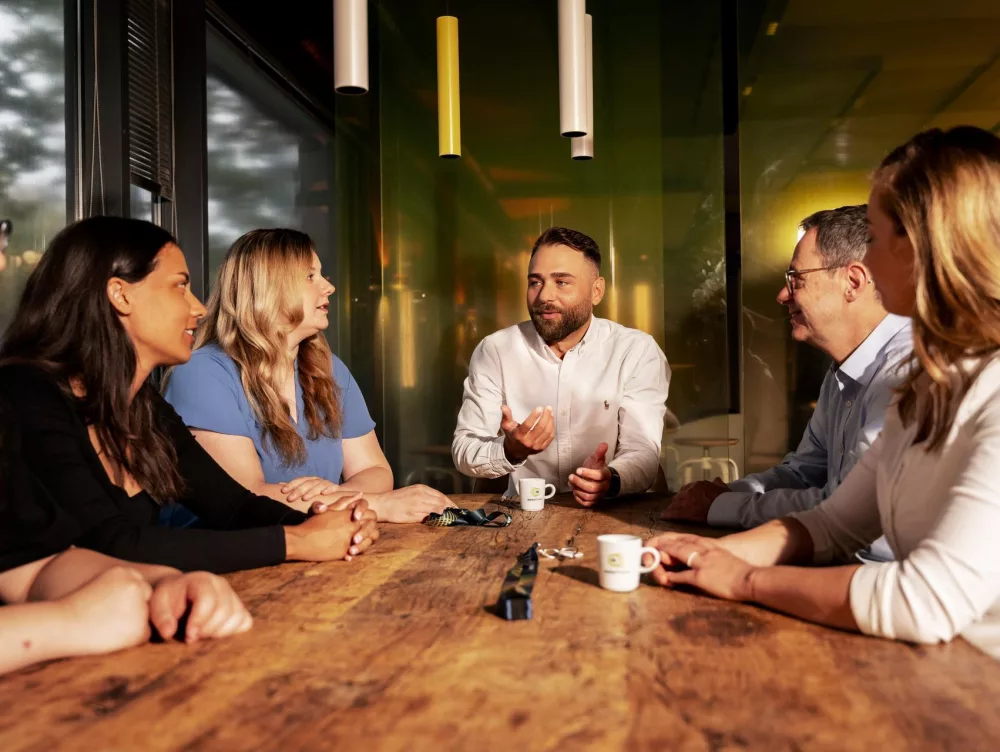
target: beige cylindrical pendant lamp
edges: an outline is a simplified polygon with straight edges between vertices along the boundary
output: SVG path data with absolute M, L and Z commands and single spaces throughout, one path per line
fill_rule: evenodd
M 576 137 L 586 135 L 586 111 L 585 0 L 559 0 L 558 9 L 558 32 L 560 107 L 560 133 L 566 137 Z
M 437 57 L 438 91 L 439 145 L 439 155 L 444 158 L 457 158 L 461 156 L 461 136 L 459 84 L 458 19 L 453 16 L 442 16 L 437 18 Z
M 594 158 L 594 118 L 593 95 L 594 84 L 593 73 L 593 51 L 592 18 L 591 14 L 586 14 L 585 19 L 586 78 L 587 108 L 587 118 L 586 123 L 587 135 L 573 138 L 571 140 L 571 155 L 574 160 L 588 160 Z
M 369 88 L 368 49 L 368 25 L 367 0 L 334 0 L 334 75 L 335 91 L 340 94 L 357 95 L 366 93 Z

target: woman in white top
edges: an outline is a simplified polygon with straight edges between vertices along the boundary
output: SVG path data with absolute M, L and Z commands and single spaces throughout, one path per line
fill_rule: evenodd
M 1000 239 L 1000 139 L 987 131 L 965 126 L 921 133 L 888 155 L 875 175 L 868 207 L 870 234 L 867 261 L 887 311 L 912 317 L 914 342 L 911 370 L 886 418 L 883 433 L 834 494 L 818 508 L 717 540 L 668 532 L 649 541 L 663 553 L 664 565 L 653 573 L 663 586 L 691 585 L 721 598 L 750 601 L 814 622 L 868 634 L 921 643 L 948 641 L 958 634 L 1000 659 Z M 794 566 L 845 560 L 884 533 L 896 556 L 894 562 L 812 568 Z

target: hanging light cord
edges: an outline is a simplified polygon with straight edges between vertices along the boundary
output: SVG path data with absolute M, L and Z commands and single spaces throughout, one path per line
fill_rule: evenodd
M 98 61 L 98 35 L 97 0 L 93 0 L 94 67 L 93 78 L 93 108 L 92 141 L 90 180 L 90 193 L 88 211 L 88 216 L 93 216 L 94 186 L 95 172 L 98 173 L 100 192 L 100 210 L 102 215 L 106 213 L 104 180 L 103 175 L 103 155 L 101 142 L 100 119 Z

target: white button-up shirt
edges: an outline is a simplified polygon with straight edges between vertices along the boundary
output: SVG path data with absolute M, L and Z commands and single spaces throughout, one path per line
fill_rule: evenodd
M 921 643 L 948 640 L 960 634 L 995 658 L 1000 658 L 1000 446 L 1000 356 L 993 356 L 955 409 L 955 419 L 941 449 L 928 453 L 923 443 L 915 445 L 916 421 L 904 427 L 895 406 L 889 409 L 881 435 L 830 498 L 813 509 L 792 515 L 810 531 L 818 564 L 849 555 L 884 534 L 898 561 L 862 565 L 853 576 L 849 589 L 850 606 L 861 632 Z
M 666 358 L 651 335 L 594 316 L 584 338 L 560 360 L 544 342 L 529 320 L 487 336 L 473 352 L 452 448 L 455 466 L 466 475 L 488 478 L 510 475 L 507 494 L 515 495 L 518 478 L 539 477 L 554 484 L 559 491 L 569 491 L 568 477 L 605 441 L 608 445 L 608 464 L 620 474 L 622 494 L 646 491 L 656 480 L 670 374 Z M 553 442 L 543 451 L 514 466 L 504 453 L 501 406 L 507 404 L 515 420 L 522 421 L 537 407 L 552 406 L 556 428 Z

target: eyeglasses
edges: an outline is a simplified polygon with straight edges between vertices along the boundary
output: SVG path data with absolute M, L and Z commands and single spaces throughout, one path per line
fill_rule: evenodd
M 843 268 L 843 265 L 832 266 L 806 269 L 797 270 L 793 269 L 789 269 L 784 272 L 786 282 L 786 286 L 790 294 L 794 294 L 796 290 L 801 289 L 802 283 L 801 277 L 806 274 L 814 272 L 831 270 Z

